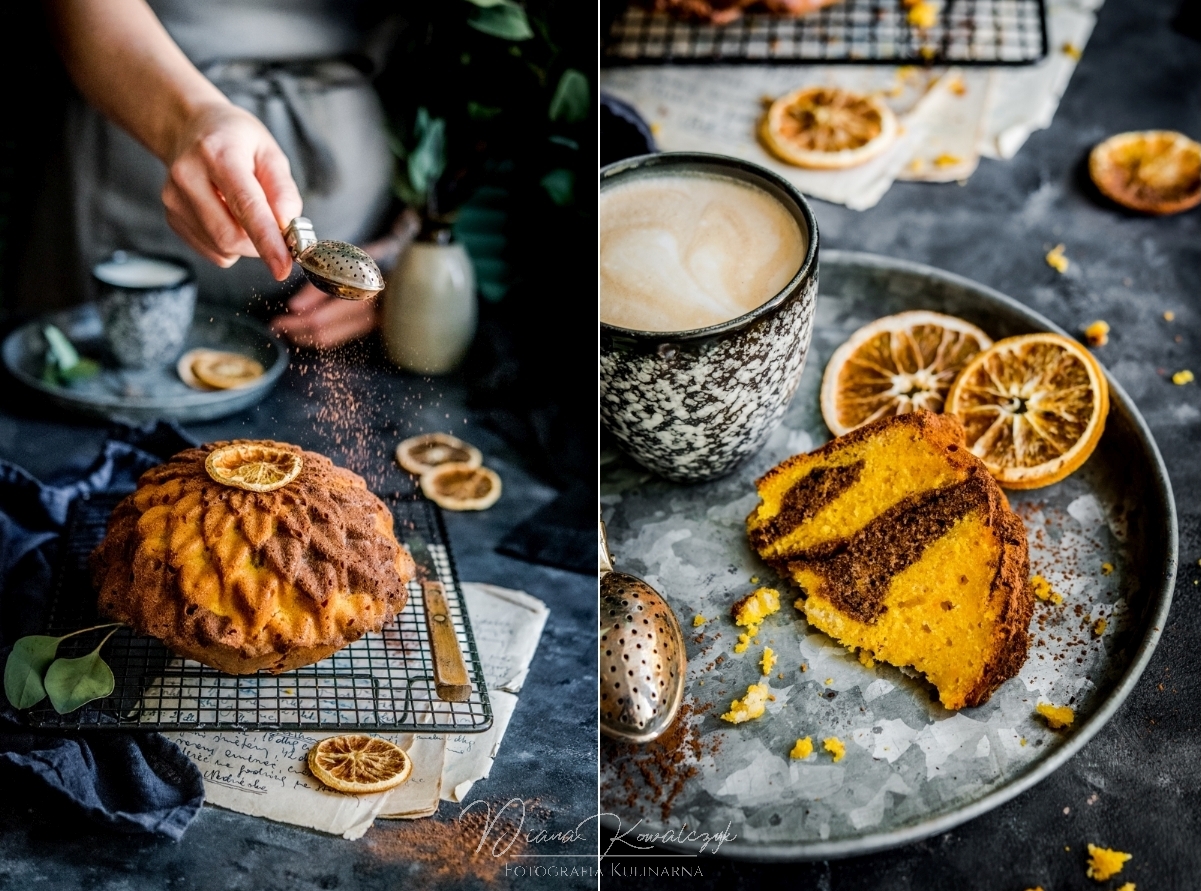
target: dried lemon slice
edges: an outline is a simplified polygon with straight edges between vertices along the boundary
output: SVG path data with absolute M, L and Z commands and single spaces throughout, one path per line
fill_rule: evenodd
M 1084 347 L 1075 341 L 1052 332 L 1005 338 L 974 358 L 964 369 L 948 393 L 945 412 L 955 415 L 963 424 L 969 449 L 980 458 L 1001 485 L 1015 489 L 1032 489 L 1060 481 L 1081 466 L 1094 451 L 1102 435 L 1109 407 L 1108 384 L 1100 365 Z
M 468 464 L 446 463 L 427 471 L 420 477 L 420 486 L 426 497 L 445 509 L 458 511 L 486 509 L 497 501 L 501 493 L 501 479 L 495 472 L 485 467 L 474 467 Z
M 192 360 L 190 367 L 192 374 L 205 385 L 215 389 L 233 389 L 249 385 L 262 376 L 264 372 L 263 366 L 255 360 L 237 353 L 207 350 L 203 350 Z
M 800 167 L 822 169 L 840 169 L 859 165 L 879 155 L 894 141 L 899 129 L 896 115 L 878 97 L 859 94 L 836 87 L 818 86 L 798 89 L 774 101 L 763 119 L 760 129 L 761 138 L 771 152 L 784 161 Z
M 1172 131 L 1142 131 L 1117 134 L 1094 147 L 1089 158 L 1090 176 L 1101 192 L 1114 201 L 1128 208 L 1159 215 L 1176 213 L 1201 204 L 1201 145 L 1180 133 Z
M 253 441 L 241 441 L 214 450 L 207 456 L 205 466 L 210 477 L 221 484 L 254 492 L 269 492 L 281 488 L 296 479 L 302 468 L 301 454 L 277 446 Z
M 396 458 L 401 467 L 413 474 L 420 476 L 429 470 L 446 463 L 466 464 L 471 467 L 479 467 L 482 463 L 482 455 L 479 449 L 449 434 L 443 433 L 430 433 L 406 439 L 397 446 Z
M 365 735 L 343 735 L 322 740 L 309 750 L 307 761 L 310 772 L 323 784 L 340 792 L 362 794 L 386 791 L 400 785 L 410 777 L 413 767 L 412 760 L 404 750 L 388 740 Z
M 942 412 L 945 397 L 956 377 L 974 356 L 993 344 L 981 329 L 959 318 L 929 311 L 910 311 L 878 319 L 857 330 L 832 356 L 824 372 L 821 393 L 821 411 L 828 428 L 839 436 L 878 418 L 907 413 L 919 409 Z

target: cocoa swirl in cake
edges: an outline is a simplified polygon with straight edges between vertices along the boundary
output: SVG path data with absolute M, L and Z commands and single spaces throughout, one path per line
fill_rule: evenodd
M 237 675 L 266 669 L 275 673 L 318 661 L 370 631 L 378 630 L 405 606 L 408 582 L 416 572 L 411 556 L 394 538 L 392 514 L 356 473 L 334 466 L 327 457 L 282 443 L 269 444 L 302 455 L 301 475 L 281 488 L 263 494 L 216 483 L 204 469 L 209 451 L 232 443 L 221 442 L 182 452 L 141 476 L 137 489 L 115 508 L 103 543 L 91 554 L 90 565 L 102 615 L 125 622 L 139 633 L 157 637 L 173 652 Z

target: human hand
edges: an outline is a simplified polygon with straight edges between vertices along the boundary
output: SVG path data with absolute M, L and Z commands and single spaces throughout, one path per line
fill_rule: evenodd
M 299 346 L 327 349 L 343 344 L 369 333 L 376 326 L 376 300 L 350 301 L 329 296 L 307 282 L 287 303 L 287 313 L 270 320 L 271 330 Z
M 293 260 L 280 231 L 301 212 L 302 202 L 285 155 L 264 125 L 250 113 L 228 102 L 202 103 L 173 140 L 173 149 L 168 159 L 168 178 L 161 194 L 169 225 L 196 251 L 219 266 L 228 268 L 241 256 L 261 256 L 276 279 L 283 282 L 291 272 Z

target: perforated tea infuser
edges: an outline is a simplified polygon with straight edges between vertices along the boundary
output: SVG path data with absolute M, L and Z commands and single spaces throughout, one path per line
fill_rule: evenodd
M 600 652 L 600 730 L 608 736 L 626 742 L 647 743 L 662 735 L 674 721 L 683 697 L 686 660 L 683 635 L 675 614 L 660 594 L 642 579 L 613 569 L 604 526 L 601 521 L 599 556 L 600 588 L 599 642 Z
M 286 243 L 310 282 L 325 293 L 348 300 L 365 300 L 375 296 L 384 288 L 384 278 L 375 261 L 363 250 L 346 242 L 323 240 L 317 240 L 311 221 L 304 217 L 296 217 L 283 232 Z

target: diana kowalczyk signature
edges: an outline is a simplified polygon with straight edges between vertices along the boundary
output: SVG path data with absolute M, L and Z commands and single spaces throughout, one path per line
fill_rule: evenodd
M 567 845 L 593 838 L 588 831 L 589 824 L 598 823 L 601 817 L 612 817 L 618 821 L 618 828 L 606 847 L 599 855 L 601 859 L 612 853 L 617 854 L 625 849 L 650 850 L 657 844 L 700 846 L 696 853 L 717 853 L 724 842 L 738 838 L 730 831 L 731 823 L 716 833 L 689 830 L 687 822 L 677 829 L 637 833 L 641 819 L 627 829 L 622 829 L 620 818 L 608 812 L 603 812 L 580 821 L 575 827 L 558 831 L 542 829 L 524 832 L 525 804 L 521 798 L 511 798 L 493 814 L 492 803 L 480 798 L 462 808 L 458 820 L 480 805 L 485 809 L 484 825 L 474 854 L 486 849 L 491 839 L 491 854 L 496 857 L 505 856 L 522 835 L 528 845 L 551 843 Z M 625 847 L 614 853 L 613 848 L 619 841 Z M 502 822 L 502 817 L 512 809 L 509 819 Z M 584 856 L 595 856 L 590 852 Z

